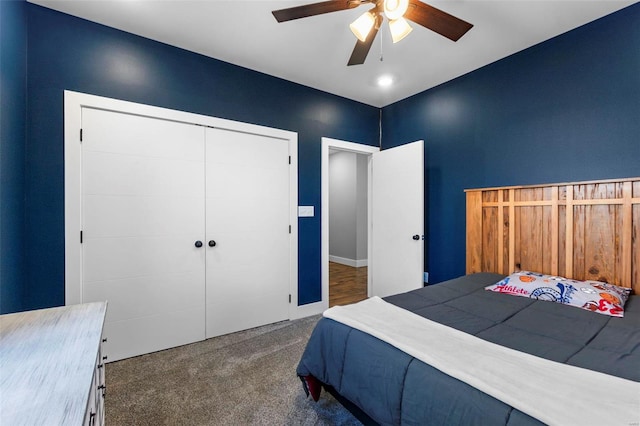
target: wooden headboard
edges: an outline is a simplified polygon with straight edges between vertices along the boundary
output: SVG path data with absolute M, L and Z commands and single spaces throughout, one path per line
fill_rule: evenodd
M 467 251 L 466 268 L 467 273 L 482 272 L 494 272 L 507 275 L 518 269 L 527 270 L 581 280 L 590 279 L 607 282 L 634 289 L 634 294 L 640 294 L 640 178 L 610 180 L 477 189 L 466 190 Z

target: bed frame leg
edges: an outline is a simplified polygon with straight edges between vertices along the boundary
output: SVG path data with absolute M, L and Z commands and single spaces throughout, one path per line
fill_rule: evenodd
M 315 377 L 311 375 L 305 376 L 299 376 L 302 382 L 305 393 L 307 397 L 310 395 L 316 403 L 319 399 L 322 387 L 321 388 L 321 383 Z

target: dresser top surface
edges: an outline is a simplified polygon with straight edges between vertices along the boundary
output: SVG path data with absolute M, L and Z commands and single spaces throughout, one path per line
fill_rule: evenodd
M 0 424 L 14 425 L 29 424 L 82 424 L 86 409 L 100 344 L 107 303 L 99 302 L 9 314 L 0 316 Z

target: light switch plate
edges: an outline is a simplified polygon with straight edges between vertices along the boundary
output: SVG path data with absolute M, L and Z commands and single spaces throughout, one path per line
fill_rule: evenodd
M 314 215 L 314 206 L 299 206 L 298 209 L 298 216 L 301 217 L 313 217 Z

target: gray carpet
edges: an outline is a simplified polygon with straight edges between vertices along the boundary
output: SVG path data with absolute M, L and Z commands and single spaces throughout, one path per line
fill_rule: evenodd
M 305 395 L 295 369 L 318 316 L 291 321 L 285 321 L 180 347 L 107 364 L 106 424 L 110 426 L 119 425 L 361 425 L 355 418 L 327 393 L 323 392 L 320 401 L 316 403 Z

